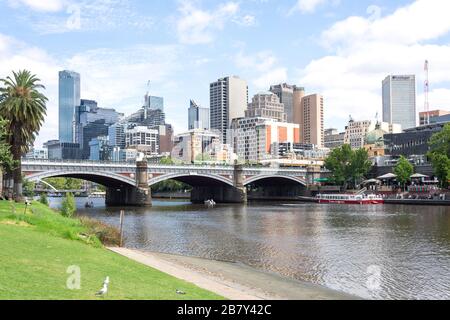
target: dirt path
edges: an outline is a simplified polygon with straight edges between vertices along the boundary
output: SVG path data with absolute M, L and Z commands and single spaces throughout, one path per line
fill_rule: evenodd
M 262 272 L 246 266 L 234 263 L 209 260 L 198 258 L 147 252 L 123 248 L 109 248 L 110 250 L 153 268 L 206 289 L 231 300 L 339 300 L 358 299 L 356 297 L 342 293 L 320 286 L 285 278 L 275 274 Z

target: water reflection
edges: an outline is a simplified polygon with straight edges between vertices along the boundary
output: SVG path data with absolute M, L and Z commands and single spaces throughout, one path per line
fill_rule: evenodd
M 211 259 L 241 262 L 254 267 L 282 274 L 286 276 L 319 284 L 367 298 L 382 299 L 450 299 L 450 209 L 445 207 L 315 205 L 311 204 L 251 204 L 247 206 L 221 206 L 208 210 L 202 206 L 181 202 L 155 202 L 153 208 L 147 209 L 132 208 L 126 209 L 125 234 L 129 247 L 175 254 L 197 256 Z M 98 201 L 94 209 L 81 209 L 80 214 L 91 216 L 117 226 L 119 221 L 118 214 L 120 208 L 105 208 Z M 379 290 L 372 291 L 367 288 L 369 266 L 378 266 L 381 271 L 381 286 Z

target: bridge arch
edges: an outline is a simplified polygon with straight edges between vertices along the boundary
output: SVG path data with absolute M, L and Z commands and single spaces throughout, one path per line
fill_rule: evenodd
M 70 178 L 74 178 L 89 181 L 103 185 L 107 187 L 117 187 L 124 186 L 135 187 L 136 183 L 135 179 L 118 174 L 110 172 L 97 172 L 75 171 L 65 170 L 67 171 L 51 171 L 41 172 L 33 174 L 26 176 L 26 179 L 33 182 L 38 182 L 43 179 L 50 178 L 65 177 Z
M 225 184 L 229 186 L 234 187 L 233 180 L 220 175 L 214 174 L 194 173 L 196 174 L 182 173 L 173 173 L 171 174 L 166 174 L 149 179 L 149 185 L 150 187 L 158 183 L 169 180 L 177 180 L 192 186 L 212 184 Z
M 273 174 L 269 175 L 257 175 L 249 178 L 245 180 L 244 185 L 246 186 L 256 182 L 274 180 L 287 180 L 298 183 L 299 184 L 305 187 L 307 186 L 307 182 L 303 179 L 298 177 L 292 176 L 280 175 Z

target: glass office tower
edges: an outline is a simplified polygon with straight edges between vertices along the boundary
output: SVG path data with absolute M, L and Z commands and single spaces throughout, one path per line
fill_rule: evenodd
M 416 80 L 414 75 L 390 75 L 382 82 L 383 102 L 383 121 L 392 124 L 400 124 L 404 130 L 405 129 L 416 127 L 417 123 L 416 104 Z
M 70 143 L 74 142 L 74 122 L 75 108 L 80 105 L 80 75 L 75 72 L 65 70 L 66 71 L 59 72 L 59 139 L 61 143 Z

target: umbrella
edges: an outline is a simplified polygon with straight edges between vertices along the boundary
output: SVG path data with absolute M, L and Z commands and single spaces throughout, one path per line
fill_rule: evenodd
M 410 177 L 414 179 L 424 178 L 428 178 L 429 176 L 418 173 L 415 174 Z
M 377 179 L 384 180 L 397 178 L 397 175 L 396 175 L 392 173 L 387 173 L 389 174 L 386 174 L 377 178 Z
M 363 182 L 363 185 L 370 184 L 377 184 L 381 183 L 381 181 L 377 179 L 369 179 L 371 180 L 367 180 Z

